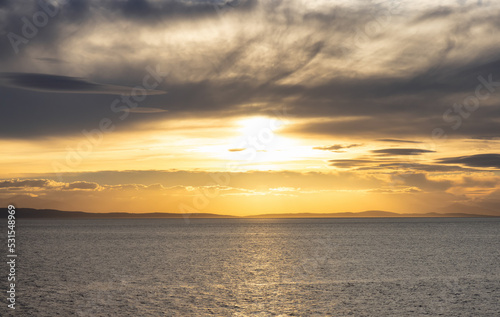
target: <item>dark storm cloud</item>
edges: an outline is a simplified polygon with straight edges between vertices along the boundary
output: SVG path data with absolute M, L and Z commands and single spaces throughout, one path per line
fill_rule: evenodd
M 374 153 L 387 156 L 410 155 L 419 155 L 427 153 L 432 153 L 436 151 L 434 151 L 421 149 L 407 148 L 390 148 L 388 149 L 383 149 L 373 150 L 370 152 Z
M 500 154 L 478 154 L 476 155 L 464 156 L 445 158 L 439 159 L 438 162 L 444 164 L 461 164 L 472 167 L 480 167 L 484 168 L 488 167 L 499 168 L 500 170 Z
M 113 85 L 104 85 L 90 82 L 80 78 L 45 74 L 23 73 L 9 73 L 1 74 L 0 72 L 0 80 L 4 80 L 6 85 L 19 88 L 37 91 L 57 92 L 66 93 L 77 93 L 100 94 L 129 94 L 133 88 Z M 145 94 L 151 95 L 158 94 L 164 94 L 164 91 L 152 90 L 145 90 Z

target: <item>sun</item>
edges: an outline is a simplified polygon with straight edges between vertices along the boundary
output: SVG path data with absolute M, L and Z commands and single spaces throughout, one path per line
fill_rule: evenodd
M 231 160 L 237 161 L 243 166 L 254 169 L 277 169 L 280 165 L 292 159 L 290 151 L 294 148 L 295 142 L 293 139 L 287 138 L 279 135 L 279 130 L 283 127 L 284 122 L 276 118 L 258 116 L 242 119 L 237 121 L 239 135 L 232 144 L 226 157 Z
M 282 135 L 284 126 L 289 123 L 274 117 L 257 116 L 253 117 L 237 118 L 228 125 L 232 128 L 226 129 L 217 140 L 197 147 L 191 151 L 198 152 L 202 156 L 213 159 L 222 160 L 221 164 L 225 167 L 228 163 L 231 166 L 235 165 L 242 170 L 278 170 L 292 166 L 295 167 L 303 154 L 308 152 L 301 143 L 299 139 L 290 138 Z
M 268 133 L 268 129 L 273 132 L 282 128 L 285 123 L 281 119 L 266 117 L 259 116 L 257 117 L 253 117 L 247 118 L 237 121 L 238 126 L 240 127 L 239 131 L 244 134 L 252 135 L 256 135 Z

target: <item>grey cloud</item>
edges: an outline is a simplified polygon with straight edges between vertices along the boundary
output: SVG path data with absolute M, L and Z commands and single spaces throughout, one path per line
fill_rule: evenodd
M 376 160 L 362 159 L 335 159 L 333 160 L 328 160 L 331 166 L 339 168 L 349 168 L 373 165 L 374 164 L 380 163 L 381 162 Z
M 378 169 L 386 171 L 391 169 L 396 170 L 402 170 L 407 172 L 397 173 L 394 177 L 395 181 L 402 182 L 405 186 L 416 187 L 425 191 L 443 191 L 453 186 L 453 182 L 445 180 L 439 181 L 430 180 L 425 173 L 417 172 L 429 168 L 424 165 L 416 164 L 407 164 L 407 165 L 395 162 L 392 162 L 384 164 L 379 164 L 380 162 L 375 160 L 361 159 L 355 159 L 351 160 L 345 159 L 347 160 L 330 160 L 331 165 L 338 168 L 356 168 L 356 170 L 378 170 Z
M 397 139 L 377 139 L 376 141 L 384 142 L 395 143 L 413 143 L 415 144 L 420 143 L 424 143 L 420 141 L 405 140 Z
M 479 136 L 471 138 L 473 140 L 500 140 L 500 137 L 498 136 Z M 475 142 L 477 141 L 473 141 L 471 142 Z
M 49 92 L 74 93 L 101 94 L 112 94 L 116 95 L 123 94 L 130 94 L 133 88 L 134 87 L 128 87 L 112 85 L 106 85 L 89 82 L 81 78 L 63 76 L 46 74 L 24 73 L 5 73 L 0 75 L 0 79 L 4 79 L 9 86 L 36 91 Z M 145 94 L 148 95 L 165 94 L 165 91 L 155 90 L 144 90 Z
M 137 108 L 132 108 L 127 110 L 128 112 L 135 113 L 156 113 L 167 112 L 168 110 L 156 108 L 146 107 L 135 107 Z
M 43 97 L 32 92 L 26 96 L 13 91 L 12 87 L 0 87 L 6 116 L 13 122 L 27 121 L 27 128 L 22 131 L 7 123 L 0 125 L 0 136 L 28 138 L 37 136 L 76 133 L 111 115 L 106 109 L 111 100 L 96 93 L 115 90 L 92 86 L 92 81 L 112 83 L 119 87 L 141 83 L 145 64 L 162 62 L 172 73 L 159 88 L 170 93 L 149 98 L 140 107 L 168 109 L 168 118 L 189 117 L 199 118 L 259 114 L 287 105 L 290 115 L 299 118 L 321 118 L 318 123 L 290 126 L 286 132 L 388 139 L 400 138 L 429 137 L 433 129 L 442 128 L 453 137 L 499 136 L 498 127 L 500 112 L 495 103 L 500 99 L 500 95 L 494 94 L 456 131 L 441 117 L 451 106 L 473 92 L 478 84 L 477 76 L 493 74 L 494 81 L 500 79 L 500 62 L 497 49 L 477 46 L 477 54 L 466 59 L 446 57 L 452 53 L 459 57 L 466 42 L 472 39 L 468 31 L 477 23 L 492 31 L 499 30 L 500 11 L 493 7 L 479 19 L 475 13 L 457 8 L 435 9 L 434 13 L 410 12 L 411 16 L 439 16 L 451 25 L 446 31 L 437 29 L 435 47 L 425 46 L 426 40 L 409 35 L 405 49 L 387 62 L 388 72 L 373 71 L 368 75 L 357 69 L 357 60 L 348 61 L 349 55 L 339 47 L 347 46 L 346 52 L 360 50 L 351 42 L 357 30 L 373 19 L 371 7 L 347 7 L 332 5 L 321 11 L 310 11 L 282 1 L 264 2 L 248 1 L 240 4 L 232 3 L 230 12 L 246 12 L 262 5 L 262 21 L 251 16 L 232 26 L 237 30 L 235 39 L 206 48 L 196 42 L 196 49 L 183 42 L 168 46 L 168 58 L 157 61 L 154 55 L 138 60 L 130 57 L 143 50 L 145 44 L 135 40 L 120 41 L 119 58 L 110 58 L 102 64 L 91 66 L 92 78 L 60 85 L 97 92 L 78 100 L 49 95 Z M 35 54 L 41 51 L 50 53 L 52 61 L 68 59 L 58 48 L 64 48 L 69 38 L 66 30 L 74 29 L 76 21 L 95 21 L 96 27 L 104 23 L 101 15 L 118 22 L 122 20 L 131 24 L 130 29 L 150 30 L 149 21 L 158 15 L 165 18 L 163 27 L 175 27 L 177 22 L 168 19 L 179 19 L 198 27 L 216 27 L 219 16 L 210 1 L 124 1 L 120 2 L 70 1 L 61 11 L 24 49 Z M 23 15 L 29 16 L 35 7 L 19 12 L 10 10 L 3 32 L 19 31 L 21 27 L 19 20 Z M 48 63 L 39 61 L 49 68 L 54 67 L 54 73 L 62 74 L 80 66 L 69 63 Z M 9 59 L 4 59 L 1 65 L 17 68 L 28 58 L 23 52 Z M 139 121 L 166 120 L 164 115 L 135 117 L 122 124 L 131 126 Z M 395 44 L 390 35 L 382 32 L 370 40 L 389 45 Z M 60 91 L 53 79 L 36 83 L 35 87 Z M 250 32 L 244 23 L 257 23 L 263 26 L 260 31 Z M 394 19 L 401 31 L 415 21 Z M 349 73 L 325 66 L 352 64 Z M 101 48 L 101 56 L 116 56 L 109 48 Z M 9 42 L 0 43 L 0 48 L 13 52 Z M 78 37 L 85 39 L 89 35 L 83 27 Z M 70 12 L 79 18 L 74 21 L 69 16 Z M 249 104 L 260 104 L 260 107 L 244 107 Z M 210 21 L 205 18 L 210 10 L 212 17 Z M 115 34 L 126 39 L 128 34 Z M 177 54 L 178 47 L 187 48 Z M 398 73 L 398 68 L 410 70 Z M 263 57 L 262 51 L 272 53 Z M 350 118 L 345 121 L 337 120 L 343 117 Z
M 168 115 L 163 104 L 159 103 L 152 106 L 154 100 L 165 96 L 164 91 L 150 91 L 150 95 L 128 116 L 126 122 L 120 119 L 122 113 L 114 111 L 111 106 L 117 99 L 123 104 L 122 97 L 114 94 L 130 95 L 133 88 L 94 84 L 79 80 L 63 77 L 43 83 L 44 78 L 54 79 L 52 76 L 38 75 L 34 83 L 23 81 L 32 78 L 23 76 L 22 84 L 30 87 L 34 85 L 39 88 L 49 88 L 58 91 L 41 91 L 30 89 L 20 89 L 9 86 L 0 86 L 0 93 L 2 97 L 1 105 L 4 115 L 0 121 L 0 135 L 4 138 L 42 138 L 48 135 L 64 135 L 79 134 L 84 130 L 89 131 L 98 127 L 99 122 L 104 118 L 111 120 L 118 130 L 123 129 L 128 125 L 143 120 L 145 115 L 135 114 L 134 112 L 151 113 L 153 107 L 155 118 Z M 99 90 L 99 93 L 90 93 L 88 89 Z M 79 93 L 78 98 L 72 93 L 67 92 L 74 92 Z M 24 128 L 18 128 L 21 121 Z M 62 82 L 62 89 L 57 83 Z M 140 85 L 142 81 L 138 81 L 136 85 Z
M 66 63 L 65 61 L 60 59 L 47 57 L 42 57 L 40 58 L 36 58 L 36 60 L 37 60 L 49 63 L 58 64 L 62 63 Z
M 123 1 L 105 0 L 63 0 L 49 1 L 27 0 L 22 2 L 2 0 L 0 6 L 6 12 L 3 16 L 4 22 L 0 24 L 0 56 L 7 60 L 16 60 L 20 57 L 24 57 L 26 52 L 23 44 L 19 54 L 14 52 L 7 34 L 11 33 L 24 37 L 22 30 L 25 26 L 24 18 L 32 23 L 33 15 L 37 12 L 47 12 L 47 7 L 51 11 L 48 23 L 37 29 L 36 36 L 29 38 L 29 46 L 43 48 L 46 53 L 58 53 L 59 43 L 76 34 L 82 36 L 79 30 L 86 26 L 96 24 L 103 16 L 108 21 L 112 20 L 116 22 L 131 20 L 140 25 L 148 26 L 180 19 L 194 19 L 208 17 L 217 17 L 223 14 L 251 11 L 257 4 L 257 0 L 235 0 L 231 1 L 205 0 L 198 1 L 180 0 L 163 0 L 157 1 L 149 0 L 127 0 Z M 57 9 L 52 5 L 57 2 Z
M 488 168 L 486 167 L 500 168 L 500 154 L 479 154 L 475 155 L 443 158 L 438 160 L 439 163 L 446 164 L 462 164 L 466 166 Z
M 1 180 L 0 183 L 0 188 L 11 188 L 32 187 L 44 187 L 51 186 L 54 182 L 46 179 L 23 179 L 25 180 L 17 179 L 13 179 L 11 180 Z
M 346 113 L 346 121 L 340 121 L 337 119 L 330 121 L 318 120 L 318 122 L 311 122 L 285 127 L 284 132 L 294 134 L 304 134 L 331 136 L 354 136 L 358 138 L 371 139 L 374 137 L 381 137 L 394 136 L 417 137 L 428 140 L 432 143 L 432 133 L 434 129 L 442 129 L 446 137 L 451 138 L 462 138 L 479 137 L 497 134 L 494 138 L 500 137 L 500 133 L 498 129 L 498 120 L 500 120 L 500 111 L 494 107 L 486 107 L 474 113 L 474 119 L 465 120 L 459 129 L 453 130 L 450 125 L 443 121 L 442 115 L 446 108 L 430 113 L 426 116 L 422 114 L 414 114 L 410 112 L 394 113 L 387 109 L 382 109 L 380 114 L 370 114 L 370 117 L 365 117 L 359 114 L 359 118 L 353 118 Z
M 444 166 L 446 165 L 432 164 L 426 164 L 409 162 L 409 163 L 400 162 L 398 163 L 391 163 L 379 164 L 375 167 L 382 170 L 386 169 L 399 170 L 408 170 L 426 172 L 431 172 L 429 173 L 438 172 L 457 172 L 461 171 L 476 172 L 480 172 L 480 169 L 469 168 L 465 168 L 460 166 L 454 165 Z M 365 170 L 376 169 L 372 167 L 368 167 L 366 168 L 359 168 L 358 170 L 367 169 Z
M 437 19 L 441 18 L 445 18 L 451 15 L 455 12 L 454 8 L 448 7 L 439 7 L 439 8 L 427 10 L 427 11 L 419 15 L 414 21 L 416 23 L 429 22 L 427 21 Z
M 409 148 L 389 148 L 387 149 L 383 149 L 373 150 L 370 152 L 374 153 L 387 156 L 410 155 L 419 155 L 427 153 L 434 153 L 435 151 L 421 149 Z
M 99 186 L 96 182 L 77 181 L 69 183 L 61 183 L 54 180 L 48 179 L 18 179 L 0 180 L 0 188 L 15 189 L 31 188 L 46 189 L 65 189 L 74 190 L 81 189 L 94 190 L 99 188 Z
M 125 18 L 134 18 L 144 20 L 145 23 L 151 23 L 166 18 L 170 18 L 187 17 L 191 18 L 206 15 L 214 15 L 221 11 L 225 13 L 231 10 L 249 10 L 256 6 L 257 1 L 253 0 L 239 0 L 221 1 L 213 0 L 191 1 L 174 0 L 158 1 L 157 2 L 145 0 L 126 0 L 121 2 L 113 1 L 106 1 L 105 5 L 107 9 L 113 12 L 121 12 Z
M 342 150 L 361 146 L 361 144 L 350 144 L 346 145 L 340 144 L 333 144 L 335 145 L 327 146 L 323 146 L 313 147 L 313 149 L 327 151 L 337 152 L 342 151 Z
M 358 171 L 380 171 L 385 172 L 389 170 L 396 171 L 407 171 L 432 173 L 441 172 L 461 172 L 459 171 L 478 172 L 483 171 L 482 169 L 472 168 L 467 168 L 457 165 L 426 164 L 417 162 L 409 161 L 407 162 L 403 161 L 372 159 L 336 159 L 334 160 L 329 160 L 330 166 Z

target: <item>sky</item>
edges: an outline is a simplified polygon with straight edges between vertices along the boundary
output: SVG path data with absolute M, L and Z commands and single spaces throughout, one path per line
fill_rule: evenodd
M 269 213 L 325 213 L 381 210 L 402 213 L 452 212 L 500 215 L 500 2 L 483 0 L 423 1 L 367 1 L 143 0 L 67 0 L 27 1 L 0 0 L 0 173 L 0 205 L 98 212 L 166 212 L 250 215 Z

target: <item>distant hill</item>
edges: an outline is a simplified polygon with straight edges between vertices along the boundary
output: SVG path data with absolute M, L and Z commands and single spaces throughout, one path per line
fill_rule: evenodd
M 193 213 L 189 214 L 175 213 L 164 213 L 160 212 L 150 213 L 131 213 L 123 212 L 101 213 L 96 213 L 76 211 L 64 211 L 49 209 L 16 208 L 16 216 L 19 218 L 183 218 L 187 217 L 192 218 L 236 218 L 238 217 L 227 215 L 222 215 L 207 213 L 201 213 L 197 214 Z M 8 214 L 7 208 L 1 208 L 0 213 L 0 218 L 6 218 Z
M 393 217 L 397 217 L 399 218 L 404 217 L 408 218 L 409 217 L 497 217 L 490 215 L 482 215 L 462 213 L 417 213 L 403 214 L 392 212 L 373 210 L 374 211 L 354 212 L 328 213 L 299 213 L 277 214 L 264 214 L 251 216 L 247 216 L 247 218 L 370 218 Z
M 164 213 L 160 212 L 152 213 L 131 213 L 123 212 L 101 213 L 95 213 L 76 211 L 64 211 L 48 209 L 16 208 L 16 214 L 17 218 L 106 218 L 371 218 L 390 217 L 394 218 L 399 217 L 488 217 L 497 217 L 490 215 L 482 215 L 462 213 L 425 213 L 401 214 L 392 212 L 372 210 L 374 211 L 354 212 L 328 213 L 297 213 L 275 214 L 264 214 L 241 217 L 208 213 L 193 213 L 189 214 L 175 213 Z M 0 218 L 6 218 L 8 214 L 6 207 L 0 209 Z

